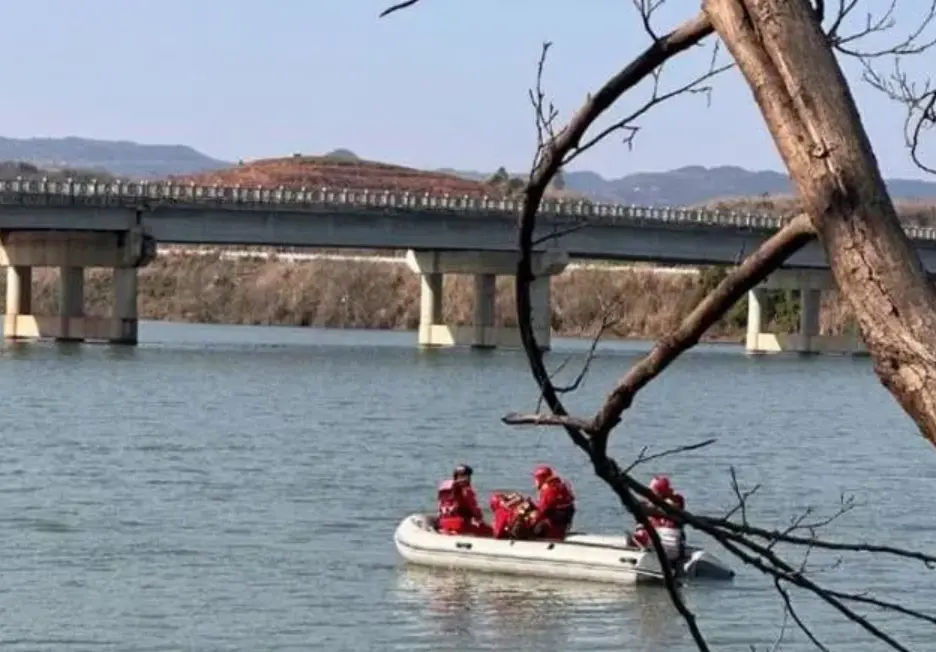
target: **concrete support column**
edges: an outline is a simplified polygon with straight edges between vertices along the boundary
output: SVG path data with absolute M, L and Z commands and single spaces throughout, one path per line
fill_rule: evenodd
M 442 301 L 443 293 L 443 274 L 438 272 L 428 272 L 420 275 L 421 281 L 420 308 L 420 318 L 418 340 L 419 346 L 435 346 L 441 344 L 434 341 L 433 335 L 435 326 L 442 324 L 443 305 Z
M 821 291 L 835 289 L 835 282 L 830 270 L 797 270 L 781 269 L 772 274 L 756 289 L 748 293 L 749 307 L 746 349 L 750 353 L 776 353 L 787 352 L 823 354 L 831 353 L 860 354 L 865 351 L 864 343 L 851 332 L 846 332 L 841 335 L 820 335 Z M 764 333 L 762 311 L 765 290 L 794 290 L 799 293 L 800 309 L 799 326 L 796 333 Z
M 73 328 L 75 321 L 80 321 L 84 314 L 84 271 L 83 267 L 64 266 L 60 268 L 60 301 L 59 316 L 61 320 L 61 325 L 59 333 L 56 339 L 60 341 L 83 341 L 84 337 L 80 334 L 81 328 Z
M 32 310 L 32 268 L 24 266 L 12 266 L 7 268 L 6 314 L 30 314 Z
M 805 353 L 809 353 L 813 352 L 812 340 L 819 335 L 820 327 L 821 290 L 815 289 L 800 289 L 800 331 L 801 343 L 800 352 Z
M 9 266 L 7 272 L 6 309 L 4 320 L 4 339 L 16 339 L 23 336 L 18 327 L 20 315 L 30 315 L 32 311 L 32 268 L 28 266 Z
M 494 348 L 497 344 L 497 334 L 495 329 L 496 283 L 496 274 L 475 274 L 473 278 L 474 283 L 473 329 L 474 333 L 471 347 L 476 348 Z
M 530 287 L 531 301 L 531 319 L 534 335 L 541 350 L 548 351 L 551 347 L 551 276 L 542 276 L 535 279 Z
M 515 276 L 517 269 L 518 255 L 511 251 L 445 251 L 409 250 L 406 256 L 406 264 L 421 277 L 421 314 L 419 336 L 419 346 L 469 346 L 486 348 L 500 346 L 519 348 L 522 344 L 518 327 L 497 327 L 495 313 L 497 276 Z M 536 280 L 531 286 L 532 319 L 538 342 L 542 348 L 549 349 L 551 317 L 550 294 L 550 277 L 562 272 L 569 263 L 569 256 L 560 249 L 534 253 L 532 270 Z M 442 274 L 471 274 L 474 278 L 475 300 L 472 324 L 463 325 L 447 325 L 443 323 L 441 306 Z
M 87 341 L 135 344 L 138 339 L 137 286 L 137 268 L 150 262 L 155 249 L 151 238 L 138 226 L 113 232 L 59 231 L 0 231 L 0 264 L 8 268 L 7 310 L 4 319 L 4 337 L 12 339 L 52 339 L 62 341 Z M 85 269 L 108 268 L 113 270 L 114 280 L 113 306 L 109 317 L 85 315 Z M 51 314 L 34 314 L 31 293 L 31 270 L 35 267 L 54 267 L 59 269 L 60 291 L 58 311 Z
M 762 289 L 756 288 L 748 292 L 748 308 L 746 342 L 746 352 L 751 354 L 764 353 L 760 345 L 760 336 L 763 331 L 763 300 L 766 292 Z
M 111 342 L 121 344 L 138 344 L 138 268 L 115 268 L 113 272 L 114 294 L 114 302 L 112 316 L 116 323 L 116 331 Z

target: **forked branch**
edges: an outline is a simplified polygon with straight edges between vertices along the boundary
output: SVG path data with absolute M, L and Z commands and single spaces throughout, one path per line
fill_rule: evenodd
M 863 78 L 869 85 L 882 93 L 891 100 L 905 107 L 905 115 L 903 127 L 905 143 L 912 161 L 919 169 L 929 174 L 936 175 L 936 163 L 930 163 L 923 158 L 922 151 L 924 146 L 923 137 L 926 131 L 936 126 L 936 88 L 931 78 L 915 81 L 907 73 L 902 70 L 900 57 L 895 57 L 893 64 L 893 71 L 888 74 L 873 67 L 869 61 L 863 61 L 864 69 Z
M 605 450 L 610 432 L 619 422 L 624 411 L 629 408 L 636 394 L 663 371 L 684 352 L 696 344 L 705 332 L 721 319 L 728 310 L 748 291 L 762 281 L 788 258 L 816 236 L 807 215 L 797 215 L 724 278 L 671 333 L 659 340 L 652 350 L 630 369 L 614 388 L 596 415 L 589 420 L 562 414 L 509 414 L 502 418 L 503 422 L 512 425 L 559 425 L 577 428 L 584 432 L 600 450 Z

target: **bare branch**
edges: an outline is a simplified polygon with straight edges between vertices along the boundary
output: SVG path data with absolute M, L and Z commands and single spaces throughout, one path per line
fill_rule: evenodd
M 799 215 L 790 221 L 721 281 L 715 289 L 687 316 L 676 330 L 659 341 L 655 347 L 621 379 L 609 396 L 595 418 L 591 429 L 605 438 L 619 421 L 621 415 L 630 405 L 636 393 L 654 378 L 664 371 L 681 353 L 695 345 L 706 331 L 713 325 L 747 292 L 763 280 L 790 256 L 814 238 L 814 231 L 807 215 Z
M 841 35 L 842 22 L 857 6 L 859 0 L 850 0 L 846 3 L 840 0 L 840 16 L 828 33 L 833 48 L 839 52 L 865 61 L 886 56 L 900 56 L 920 54 L 936 45 L 936 38 L 923 41 L 918 40 L 936 18 L 936 0 L 930 0 L 930 5 L 922 18 L 908 34 L 887 46 L 872 50 L 860 50 L 851 45 L 873 34 L 885 34 L 897 27 L 894 13 L 897 6 L 897 0 L 891 0 L 886 9 L 877 17 L 867 14 L 864 26 L 848 35 Z
M 543 43 L 537 65 L 535 88 L 529 90 L 529 97 L 535 113 L 535 124 L 537 135 L 537 149 L 534 157 L 533 168 L 537 165 L 537 161 L 547 143 L 555 138 L 554 125 L 555 121 L 558 116 L 558 111 L 550 101 L 547 107 L 546 95 L 543 85 L 543 77 L 547 55 L 552 43 L 547 41 Z
M 666 336 L 620 380 L 592 421 L 571 417 L 564 414 L 544 415 L 525 415 L 513 413 L 504 417 L 503 422 L 512 425 L 557 425 L 574 427 L 595 438 L 599 446 L 606 447 L 606 440 L 612 429 L 619 423 L 621 415 L 631 404 L 636 393 L 668 367 L 681 353 L 695 345 L 706 331 L 713 325 L 747 292 L 763 280 L 792 254 L 815 237 L 809 218 L 805 215 L 799 215 L 790 221 L 721 281 L 717 287 L 686 317 L 677 329 Z
M 380 13 L 379 16 L 381 18 L 403 9 L 416 5 L 421 0 L 405 0 L 389 7 Z
M 788 591 L 783 587 L 779 578 L 775 578 L 774 583 L 775 587 L 780 594 L 784 603 L 786 613 L 793 619 L 797 626 L 807 637 L 813 644 L 818 649 L 822 652 L 831 652 L 824 644 L 822 644 L 801 618 L 793 607 L 791 598 Z
M 747 501 L 761 488 L 761 484 L 756 484 L 750 489 L 742 491 L 738 482 L 736 473 L 733 466 L 729 469 L 732 490 L 738 501 L 735 507 L 726 514 L 723 518 L 727 520 L 735 513 L 740 511 L 743 525 L 747 526 L 748 522 L 746 509 Z
M 897 612 L 922 621 L 932 622 L 934 616 L 890 602 L 860 594 L 845 593 L 824 588 L 818 585 L 805 574 L 806 557 L 798 570 L 782 559 L 770 548 L 778 540 L 802 545 L 808 553 L 813 548 L 822 548 L 826 542 L 816 538 L 800 538 L 773 531 L 774 537 L 768 537 L 763 545 L 753 539 L 766 534 L 766 530 L 721 519 L 712 519 L 681 510 L 661 499 L 629 476 L 620 472 L 612 459 L 605 457 L 600 463 L 595 462 L 596 470 L 622 500 L 633 492 L 651 504 L 657 513 L 662 513 L 676 522 L 691 526 L 711 536 L 733 555 L 744 563 L 771 577 L 809 591 L 840 612 L 849 620 L 897 650 L 907 650 L 901 644 L 866 618 L 855 612 L 844 603 L 848 601 L 873 605 L 885 610 Z M 932 557 L 921 553 L 892 549 L 902 558 Z M 862 546 L 853 546 L 852 550 L 860 550 Z
M 859 0 L 839 0 L 839 8 L 833 23 L 827 31 L 827 35 L 829 36 L 830 42 L 834 43 L 840 38 L 838 35 L 842 25 L 846 18 L 852 13 L 859 3 Z
M 609 310 L 605 310 L 599 323 L 579 372 L 571 383 L 561 386 L 554 385 L 554 390 L 560 394 L 570 393 L 577 390 L 582 386 L 597 352 L 597 347 L 605 331 L 616 319 Z M 551 379 L 563 370 L 574 357 L 570 355 L 565 358 L 550 375 Z M 541 392 L 535 408 L 538 413 L 541 409 L 544 398 Z
M 869 621 L 846 606 L 843 601 L 861 602 L 904 614 L 931 623 L 933 616 L 892 603 L 861 595 L 839 592 L 820 587 L 807 577 L 802 570 L 797 570 L 777 556 L 770 548 L 771 539 L 767 545 L 757 543 L 750 537 L 765 531 L 749 526 L 745 526 L 719 519 L 708 519 L 677 508 L 656 496 L 645 487 L 624 474 L 615 473 L 604 477 L 619 496 L 633 491 L 652 504 L 658 511 L 679 522 L 690 525 L 710 535 L 736 557 L 745 563 L 772 577 L 808 590 L 837 610 L 850 620 L 893 648 L 902 651 L 907 649 Z M 823 547 L 820 539 L 800 539 L 801 543 L 806 549 Z M 900 550 L 898 555 L 906 558 L 924 555 Z M 602 468 L 614 468 L 617 464 L 605 457 L 606 463 Z M 790 538 L 777 531 L 776 535 L 780 540 L 791 541 Z
M 626 116 L 607 127 L 585 142 L 577 146 L 563 158 L 562 165 L 566 165 L 582 154 L 601 142 L 615 132 L 624 131 L 625 135 L 623 141 L 629 148 L 633 146 L 633 142 L 640 128 L 633 123 L 657 106 L 671 99 L 684 94 L 705 95 L 707 104 L 710 105 L 712 87 L 703 83 L 734 67 L 733 62 L 717 66 L 717 58 L 721 45 L 717 41 L 714 47 L 710 66 L 707 71 L 689 82 L 669 91 L 660 92 L 659 84 L 662 74 L 662 66 L 651 73 L 654 82 L 651 97 L 640 107 Z
M 521 216 L 521 231 L 526 232 L 526 245 L 531 241 L 535 216 L 547 186 L 563 163 L 563 159 L 579 142 L 587 130 L 621 95 L 641 82 L 668 59 L 700 42 L 713 32 L 707 17 L 701 12 L 696 17 L 654 42 L 639 56 L 613 77 L 591 96 L 561 131 L 545 145 L 541 154 L 536 157 L 536 163 L 525 193 L 525 200 Z M 525 248 L 521 237 L 521 252 Z
M 565 236 L 583 229 L 590 225 L 586 221 L 581 221 L 548 234 L 535 239 L 531 242 L 534 247 L 552 240 L 558 240 Z
M 652 547 L 660 563 L 663 574 L 664 584 L 671 601 L 686 624 L 695 643 L 700 652 L 709 652 L 709 647 L 697 624 L 695 616 L 685 603 L 679 591 L 671 564 L 657 532 L 651 523 L 644 507 L 631 492 L 627 491 L 616 492 L 624 506 L 647 532 L 650 538 Z
M 921 158 L 922 136 L 924 131 L 936 125 L 936 87 L 930 79 L 919 82 L 915 82 L 902 70 L 899 57 L 895 57 L 893 73 L 885 74 L 874 68 L 869 61 L 863 60 L 864 69 L 863 76 L 864 81 L 893 101 L 904 106 L 906 111 L 903 127 L 905 142 L 913 162 L 920 170 L 936 176 L 936 164 L 925 163 Z
M 645 31 L 650 37 L 653 42 L 659 41 L 659 38 L 652 26 L 651 19 L 654 12 L 664 4 L 667 0 L 632 0 L 636 10 L 637 10 Z
M 647 448 L 645 447 L 641 450 L 636 459 L 627 467 L 621 472 L 629 473 L 635 468 L 640 465 L 666 457 L 707 447 L 717 442 L 716 438 L 711 438 L 696 443 L 668 449 L 656 454 L 646 455 Z

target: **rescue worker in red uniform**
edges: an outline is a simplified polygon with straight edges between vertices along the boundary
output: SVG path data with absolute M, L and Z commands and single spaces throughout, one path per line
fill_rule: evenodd
M 479 522 L 484 522 L 484 515 L 478 503 L 477 497 L 471 482 L 473 474 L 473 468 L 468 465 L 462 464 L 455 467 L 452 478 L 455 485 L 460 491 L 467 511 L 470 513 L 471 518 Z
M 480 536 L 489 536 L 491 532 L 490 528 L 484 521 L 483 513 L 478 505 L 476 496 L 470 482 L 473 471 L 470 466 L 461 465 L 454 470 L 453 478 L 440 483 L 437 494 L 438 516 L 438 528 L 440 532 L 448 534 L 460 534 Z
M 543 465 L 536 468 L 533 474 L 533 483 L 538 492 L 536 508 L 540 515 L 542 535 L 550 539 L 564 539 L 571 527 L 575 512 L 575 497 L 569 485 L 564 481 L 548 466 Z
M 493 513 L 492 525 L 493 537 L 497 539 L 513 539 L 518 540 L 531 539 L 537 536 L 541 527 L 540 516 L 532 500 L 516 492 L 494 492 L 491 496 L 489 503 Z
M 683 496 L 673 490 L 669 477 L 663 476 L 655 476 L 651 481 L 648 487 L 655 495 L 674 507 L 680 509 L 685 509 L 685 500 Z M 644 503 L 649 514 L 648 520 L 653 528 L 677 528 L 676 522 L 662 512 L 651 503 Z M 633 536 L 635 542 L 639 547 L 648 548 L 652 545 L 649 534 L 642 524 L 638 524 Z

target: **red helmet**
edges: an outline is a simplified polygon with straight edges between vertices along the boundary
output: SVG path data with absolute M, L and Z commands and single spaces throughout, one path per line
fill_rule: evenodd
M 670 495 L 672 493 L 672 489 L 670 481 L 668 477 L 660 475 L 653 478 L 649 484 L 649 490 L 661 497 Z
M 494 492 L 491 496 L 489 501 L 489 505 L 492 511 L 498 510 L 502 505 L 502 497 L 500 493 Z
M 546 465 L 540 465 L 533 471 L 533 478 L 536 485 L 538 485 L 552 477 L 554 474 L 552 468 Z

